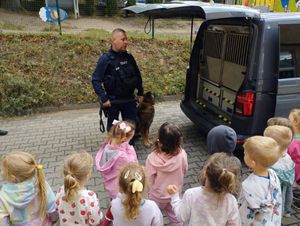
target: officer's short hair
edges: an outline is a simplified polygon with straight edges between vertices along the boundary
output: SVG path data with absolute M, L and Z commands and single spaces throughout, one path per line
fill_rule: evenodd
M 126 31 L 124 29 L 118 28 L 116 28 L 112 31 L 112 35 L 113 37 L 115 33 L 121 33 L 126 34 Z

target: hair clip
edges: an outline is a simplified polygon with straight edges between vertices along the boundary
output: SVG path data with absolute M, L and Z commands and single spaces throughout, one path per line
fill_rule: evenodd
M 133 184 L 132 185 L 132 193 L 135 193 L 137 191 L 138 192 L 142 192 L 143 190 L 143 184 L 138 180 L 134 180 Z
M 112 123 L 112 125 L 117 125 L 120 121 L 114 119 Z
M 39 165 L 36 165 L 36 169 L 41 170 L 42 170 L 43 166 L 41 164 L 37 164 Z
M 127 179 L 129 175 L 130 171 L 131 170 L 127 170 L 127 171 L 124 176 L 124 179 Z
M 139 181 L 143 180 L 142 179 L 142 177 L 138 172 L 134 172 L 136 173 L 133 175 L 135 175 L 135 179 Z
M 119 126 L 120 129 L 124 131 L 126 132 L 124 133 L 127 133 L 131 131 L 131 127 L 126 124 L 125 122 L 121 122 Z

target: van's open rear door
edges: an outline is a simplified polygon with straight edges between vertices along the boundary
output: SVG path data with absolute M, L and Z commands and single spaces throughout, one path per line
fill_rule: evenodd
M 214 23 L 218 22 L 222 24 L 223 19 L 234 22 L 232 27 L 227 24 L 223 26 L 217 26 L 214 28 L 200 28 L 192 53 L 190 61 L 190 67 L 187 76 L 185 94 L 185 98 L 181 103 L 181 107 L 183 111 L 187 116 L 204 130 L 208 130 L 213 126 L 222 123 L 230 124 L 231 119 L 234 109 L 234 103 L 237 92 L 244 79 L 246 73 L 248 50 L 250 46 L 251 37 L 249 25 L 245 21 L 260 18 L 260 13 L 258 10 L 242 6 L 210 3 L 206 3 L 198 1 L 183 1 L 163 4 L 145 4 L 132 6 L 125 8 L 125 10 L 155 18 L 168 18 L 172 17 L 189 18 L 200 18 L 207 21 L 202 24 L 210 24 L 210 20 L 215 20 Z
M 260 14 L 258 10 L 242 6 L 233 5 L 229 5 L 214 3 L 208 3 L 197 1 L 185 1 L 181 2 L 174 2 L 162 4 L 140 4 L 123 8 L 126 10 L 138 14 L 142 14 L 156 18 L 184 17 L 189 18 L 201 18 L 207 20 L 223 18 L 246 18 L 244 17 L 253 18 L 259 18 Z

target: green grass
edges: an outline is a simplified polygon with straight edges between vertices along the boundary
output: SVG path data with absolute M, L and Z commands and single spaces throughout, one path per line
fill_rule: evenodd
M 0 22 L 0 29 L 9 30 L 25 30 L 26 28 L 26 26 L 22 25 L 21 25 L 16 24 L 8 22 L 3 21 L 5 22 Z
M 43 32 L 55 33 L 59 32 L 59 28 L 58 24 L 54 24 L 48 23 L 50 24 L 46 24 L 49 26 L 46 26 L 40 31 Z M 64 31 L 66 29 L 77 29 L 79 28 L 75 26 L 65 25 L 67 24 L 62 24 L 61 29 L 62 27 L 62 31 Z
M 75 104 L 97 102 L 97 97 L 92 88 L 91 83 L 91 77 L 96 65 L 99 56 L 110 48 L 110 35 L 107 31 L 95 29 L 90 29 L 80 34 L 59 36 L 57 33 L 29 34 L 0 34 L 0 50 L 1 54 L 0 69 L 0 116 L 9 116 L 29 114 L 37 111 L 37 109 L 42 107 L 59 106 L 67 104 Z M 128 35 L 130 43 L 128 50 L 134 55 L 142 74 L 145 91 L 151 90 L 158 96 L 183 93 L 184 88 L 185 72 L 189 57 L 189 41 L 188 37 L 179 37 L 167 35 L 159 35 L 153 40 L 148 36 L 142 33 L 134 33 L 129 32 Z

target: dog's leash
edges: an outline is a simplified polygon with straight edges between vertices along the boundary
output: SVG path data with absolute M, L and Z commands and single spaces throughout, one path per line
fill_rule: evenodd
M 99 113 L 100 119 L 99 124 L 99 128 L 100 132 L 104 133 L 105 132 L 105 128 L 104 123 L 102 118 L 102 114 L 103 110 L 102 103 L 100 103 L 100 108 Z
M 108 117 L 107 114 L 103 108 L 102 104 L 100 101 L 99 118 L 100 116 L 99 124 L 99 128 L 100 132 L 104 133 L 105 132 L 105 128 L 102 116 L 104 113 L 105 117 Z M 129 102 L 135 100 L 133 99 L 126 99 L 122 100 L 113 100 L 112 99 L 111 104 L 120 104 Z

